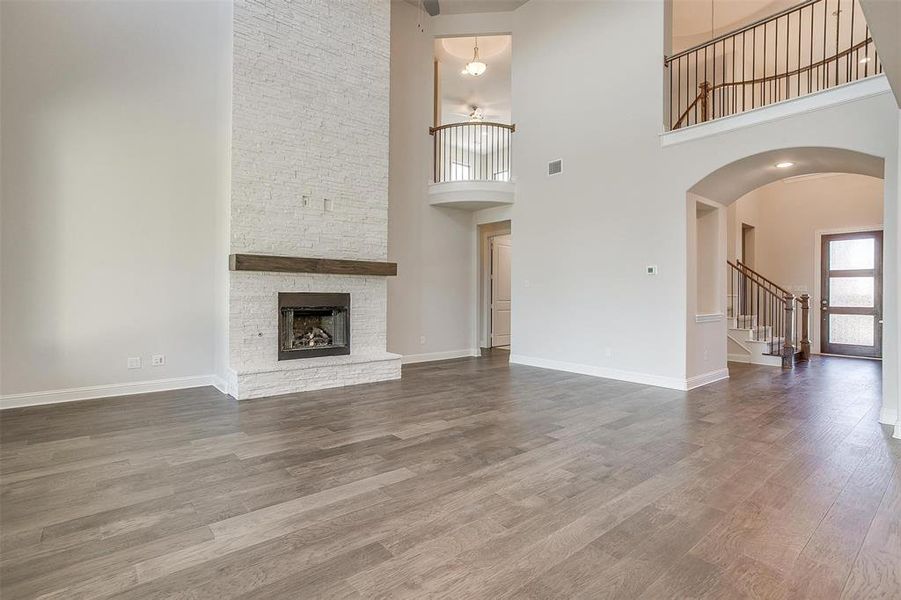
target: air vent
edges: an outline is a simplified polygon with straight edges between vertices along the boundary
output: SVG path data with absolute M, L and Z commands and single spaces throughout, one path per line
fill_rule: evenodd
M 548 176 L 556 175 L 562 172 L 562 160 L 558 159 L 548 163 Z

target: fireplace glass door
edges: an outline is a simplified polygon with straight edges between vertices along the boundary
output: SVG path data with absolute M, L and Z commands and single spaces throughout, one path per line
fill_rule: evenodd
M 279 360 L 332 355 L 350 354 L 350 311 L 349 294 L 324 294 L 284 293 L 279 295 Z

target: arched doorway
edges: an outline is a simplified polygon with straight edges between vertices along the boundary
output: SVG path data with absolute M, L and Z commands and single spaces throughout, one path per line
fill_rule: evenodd
M 767 151 L 736 160 L 713 171 L 691 186 L 687 194 L 687 228 L 688 302 L 687 369 L 689 373 L 710 372 L 710 364 L 719 364 L 725 369 L 733 351 L 727 334 L 730 326 L 743 324 L 750 337 L 757 336 L 759 326 L 756 315 L 766 305 L 748 301 L 745 289 L 730 289 L 729 266 L 722 275 L 724 265 L 737 263 L 754 253 L 754 267 L 760 267 L 760 244 L 767 244 L 753 223 L 729 217 L 740 200 L 754 192 L 787 180 L 803 181 L 835 174 L 862 176 L 861 180 L 875 181 L 881 210 L 894 200 L 885 196 L 882 185 L 885 174 L 885 162 L 882 158 L 848 149 L 820 147 L 796 147 Z M 897 332 L 891 327 L 883 327 L 882 321 L 893 323 L 897 299 L 896 273 L 886 272 L 885 286 L 873 285 L 874 306 L 878 304 L 883 314 L 855 318 L 859 320 L 871 319 L 874 329 L 874 338 L 882 338 L 887 369 L 895 369 L 897 348 Z M 825 324 L 826 331 L 831 318 L 823 312 L 828 309 L 829 293 L 823 294 L 823 285 L 838 281 L 837 277 L 858 274 L 833 270 L 814 285 L 808 282 L 804 289 L 789 284 L 776 286 L 776 296 L 785 291 L 799 296 L 803 293 L 810 295 L 810 323 L 814 353 L 822 350 L 819 328 Z M 891 422 L 896 398 L 889 398 L 889 405 L 884 401 L 883 422 Z M 811 257 L 816 242 L 813 233 L 801 240 L 810 248 Z M 770 333 L 779 346 L 785 330 L 782 320 L 779 331 Z M 812 276 L 817 267 L 811 259 L 804 267 Z M 837 310 L 831 319 L 834 332 L 839 319 Z M 774 364 L 781 364 L 781 353 L 775 348 L 777 356 Z M 881 236 L 881 222 L 878 227 L 868 228 Z M 885 219 L 885 229 L 892 228 L 892 219 Z M 859 276 L 853 282 L 873 284 Z M 719 323 L 711 317 L 717 314 L 724 315 Z M 831 184 L 823 180 L 818 182 L 822 189 Z M 817 261 L 822 261 L 822 251 L 817 251 Z M 848 312 L 865 312 L 861 307 Z

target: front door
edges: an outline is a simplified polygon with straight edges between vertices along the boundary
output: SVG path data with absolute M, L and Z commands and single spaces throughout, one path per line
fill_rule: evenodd
M 491 347 L 510 345 L 511 336 L 511 235 L 506 235 L 491 237 Z
M 821 337 L 821 349 L 822 353 L 881 358 L 882 351 L 882 230 L 844 234 L 826 235 L 822 236 Z

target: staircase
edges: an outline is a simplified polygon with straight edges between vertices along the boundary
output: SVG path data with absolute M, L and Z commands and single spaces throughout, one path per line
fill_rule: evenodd
M 728 357 L 730 361 L 792 368 L 796 362 L 808 360 L 810 353 L 809 330 L 809 295 L 803 294 L 797 298 L 785 289 L 739 261 L 727 261 L 729 278 L 727 313 Z

